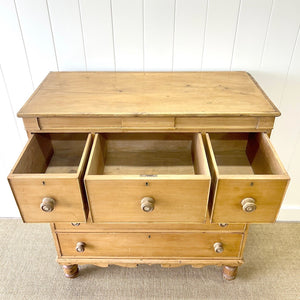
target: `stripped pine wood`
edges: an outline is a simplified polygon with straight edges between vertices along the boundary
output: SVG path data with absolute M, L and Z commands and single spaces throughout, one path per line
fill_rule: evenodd
M 162 232 L 158 233 L 134 233 L 128 232 L 126 233 L 76 233 L 72 235 L 65 233 L 59 233 L 58 238 L 62 253 L 62 257 L 74 256 L 85 257 L 91 257 L 95 256 L 104 258 L 105 257 L 128 257 L 135 258 L 142 257 L 146 259 L 150 257 L 155 258 L 163 257 L 174 258 L 179 257 L 183 258 L 212 257 L 221 258 L 240 257 L 240 246 L 243 234 L 238 234 L 232 233 L 228 234 L 206 233 L 166 233 Z M 76 253 L 76 242 L 82 241 L 86 244 L 84 252 L 80 253 Z M 216 241 L 221 242 L 225 250 L 221 253 L 216 253 L 213 246 Z
M 19 112 L 18 117 L 44 117 L 67 116 L 72 117 L 81 115 L 84 110 L 86 117 L 100 116 L 105 117 L 120 116 L 124 117 L 149 116 L 153 117 L 190 116 L 276 116 L 280 115 L 279 111 L 270 101 L 263 92 L 258 89 L 256 84 L 246 72 L 215 72 L 193 73 L 108 73 L 52 72 L 47 77 L 36 93 L 27 102 Z
M 238 223 L 242 222 L 251 223 L 266 223 L 275 222 L 278 211 L 285 194 L 289 181 L 289 177 L 270 142 L 268 136 L 262 132 L 255 134 L 216 134 L 206 135 L 207 143 L 209 154 L 210 166 L 214 169 L 213 174 L 214 189 L 210 200 L 212 205 L 211 220 L 214 223 Z M 246 198 L 250 198 L 254 199 L 256 206 L 255 210 L 249 212 L 245 211 L 241 201 Z

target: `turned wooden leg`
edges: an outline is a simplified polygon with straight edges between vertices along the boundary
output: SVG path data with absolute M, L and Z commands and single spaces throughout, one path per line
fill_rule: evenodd
M 238 267 L 236 266 L 223 266 L 223 278 L 226 280 L 231 281 L 229 280 L 234 280 L 236 278 Z
M 78 276 L 79 272 L 78 265 L 76 264 L 72 264 L 74 265 L 63 265 L 63 269 L 64 273 L 67 278 L 74 278 Z

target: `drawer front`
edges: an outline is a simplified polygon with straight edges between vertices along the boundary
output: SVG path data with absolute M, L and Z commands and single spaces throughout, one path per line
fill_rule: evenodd
M 31 137 L 20 156 L 16 164 L 8 177 L 9 182 L 24 222 L 85 222 L 88 213 L 87 202 L 85 198 L 82 178 L 86 165 L 91 144 L 91 136 L 86 134 L 69 135 L 61 134 L 36 134 Z
M 278 213 L 288 185 L 289 177 L 278 157 L 267 135 L 262 133 L 254 134 L 219 134 L 207 135 L 208 158 L 212 174 L 212 196 L 211 194 L 212 208 L 211 219 L 212 223 L 271 223 L 276 221 L 276 217 Z
M 93 256 L 102 257 L 125 257 L 148 258 L 159 257 L 186 258 L 213 257 L 217 258 L 232 257 L 240 257 L 241 245 L 244 234 L 232 233 L 224 234 L 212 233 L 148 233 L 58 233 L 58 239 L 62 256 L 93 257 Z M 79 253 L 78 250 L 84 250 Z
M 208 194 L 210 184 L 209 180 L 194 180 L 190 179 L 182 180 L 158 178 L 156 179 L 126 179 L 122 180 L 87 180 L 85 181 L 93 221 L 96 222 L 196 222 L 205 223 L 205 218 Z M 144 199 L 149 199 L 153 199 L 152 207 L 152 211 L 147 212 L 142 209 Z
M 50 179 L 40 178 L 42 179 L 31 178 L 33 179 L 13 178 L 9 180 L 23 220 L 28 223 L 35 222 L 39 223 L 46 222 L 53 222 L 57 221 L 66 222 L 74 221 L 81 222 L 85 222 L 86 218 L 86 209 L 82 197 L 82 190 L 79 181 L 75 178 Z M 54 200 L 54 209 L 50 212 L 46 212 L 41 209 L 41 204 L 44 198 L 49 198 Z
M 190 222 L 205 223 L 210 180 L 210 176 L 205 154 L 202 138 L 200 134 L 146 134 L 115 134 L 96 134 L 90 156 L 85 179 L 85 185 L 91 211 L 92 221 L 97 223 L 106 222 Z
M 235 223 L 239 223 L 242 221 L 246 223 L 271 223 L 276 221 L 276 217 L 281 205 L 282 200 L 286 189 L 287 184 L 287 180 L 269 180 L 265 179 L 257 180 L 253 179 L 249 180 L 243 179 L 219 179 L 216 194 L 214 199 L 214 203 L 212 221 L 214 223 L 224 222 Z M 242 203 L 243 199 L 254 199 L 256 207 L 255 211 L 248 211 L 243 209 Z

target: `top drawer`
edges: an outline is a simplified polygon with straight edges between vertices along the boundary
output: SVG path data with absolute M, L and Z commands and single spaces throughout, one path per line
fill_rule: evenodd
M 14 167 L 8 177 L 12 190 L 24 222 L 55 222 L 59 221 L 64 222 L 82 222 L 86 221 L 87 208 L 82 183 L 82 179 L 88 158 L 91 142 L 91 135 L 85 134 L 33 134 L 29 140 Z
M 277 214 L 279 210 L 289 181 L 289 177 L 278 157 L 268 137 L 265 133 L 213 133 L 206 135 L 208 159 L 212 174 L 212 190 L 211 199 L 212 203 L 211 220 L 212 223 L 266 223 L 275 222 Z
M 143 134 L 128 133 L 112 134 L 96 134 L 85 177 L 85 184 L 93 222 L 182 222 L 205 223 L 206 219 L 207 202 L 210 184 L 210 176 L 205 154 L 202 138 L 200 134 L 170 134 L 162 133 L 156 134 L 141 133 Z

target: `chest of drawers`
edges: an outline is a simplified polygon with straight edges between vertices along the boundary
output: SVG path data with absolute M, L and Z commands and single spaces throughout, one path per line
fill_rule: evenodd
M 247 72 L 148 73 L 69 72 L 51 72 L 17 114 L 23 119 L 29 140 L 8 177 L 9 182 L 24 222 L 50 222 L 57 251 L 57 262 L 61 264 L 67 277 L 75 277 L 78 273 L 78 264 L 92 264 L 102 267 L 114 264 L 133 268 L 139 264 L 159 264 L 165 267 L 218 265 L 223 267 L 223 277 L 228 280 L 235 279 L 238 266 L 243 263 L 243 254 L 249 223 L 271 223 L 275 221 L 289 181 L 289 177 L 269 140 L 275 117 L 281 114 Z

